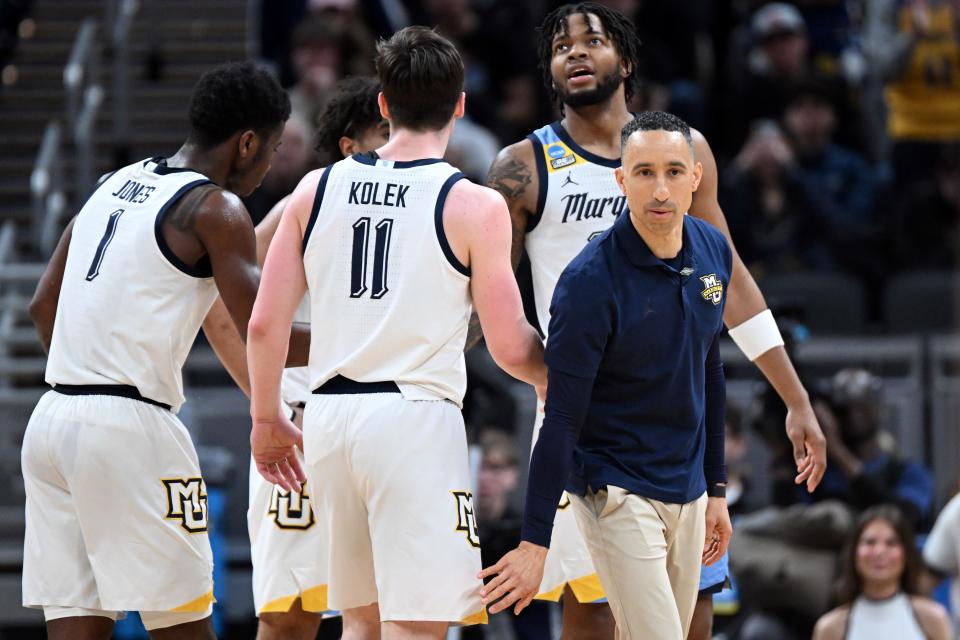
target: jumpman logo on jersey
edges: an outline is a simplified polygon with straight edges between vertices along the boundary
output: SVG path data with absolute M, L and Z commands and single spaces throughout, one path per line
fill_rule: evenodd
M 564 182 L 562 183 L 561 188 L 566 186 L 569 184 L 579 185 L 579 183 L 578 183 L 572 179 L 572 173 L 568 173 Z

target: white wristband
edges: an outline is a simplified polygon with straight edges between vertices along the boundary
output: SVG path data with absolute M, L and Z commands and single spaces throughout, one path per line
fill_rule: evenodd
M 772 313 L 768 308 L 735 327 L 729 330 L 729 335 L 749 360 L 753 361 L 771 349 L 780 346 L 784 346 L 784 342 Z

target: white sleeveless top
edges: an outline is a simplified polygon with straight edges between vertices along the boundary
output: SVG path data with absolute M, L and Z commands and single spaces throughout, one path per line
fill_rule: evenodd
M 879 640 L 887 638 L 899 640 L 926 640 L 908 596 L 901 592 L 891 598 L 879 601 L 870 600 L 860 596 L 854 602 L 848 620 L 845 640 Z
M 460 405 L 465 392 L 466 374 L 463 352 L 472 307 L 469 288 L 469 270 L 459 262 L 448 245 L 443 227 L 443 207 L 452 184 L 465 177 L 455 168 L 439 159 L 396 162 L 376 158 L 374 154 L 358 154 L 328 167 L 321 176 L 304 240 L 304 267 L 310 295 L 311 335 L 310 358 L 310 388 L 315 389 L 337 374 L 359 382 L 395 381 L 406 399 L 447 399 Z
M 217 294 L 208 262 L 198 268 L 183 264 L 166 245 L 161 233 L 161 221 L 171 206 L 190 189 L 211 182 L 207 177 L 192 170 L 169 168 L 153 159 L 142 161 L 116 171 L 96 188 L 77 216 L 74 223 L 58 305 L 45 378 L 50 385 L 123 385 L 135 387 L 143 397 L 171 406 L 175 412 L 184 401 L 181 369 L 203 321 Z
M 535 302 L 540 329 L 546 336 L 550 318 L 549 309 L 555 286 L 563 270 L 589 241 L 610 227 L 618 215 L 626 210 L 626 199 L 616 182 L 615 169 L 620 166 L 620 160 L 600 157 L 580 147 L 558 121 L 532 132 L 528 137 L 534 147 L 539 186 L 537 210 L 528 224 L 525 245 L 531 264 Z

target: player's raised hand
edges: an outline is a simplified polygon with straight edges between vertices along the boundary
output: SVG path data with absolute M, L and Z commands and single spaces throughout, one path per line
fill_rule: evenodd
M 296 448 L 302 448 L 302 431 L 283 414 L 274 420 L 254 419 L 250 438 L 252 454 L 258 471 L 267 481 L 278 485 L 287 491 L 300 492 L 302 483 L 306 481 L 306 476 L 296 453 Z
M 478 575 L 481 579 L 493 576 L 492 580 L 483 586 L 481 590 L 482 604 L 487 605 L 493 603 L 488 611 L 493 615 L 514 605 L 514 615 L 519 614 L 532 600 L 537 595 L 543 576 L 547 548 L 527 542 L 521 542 L 517 548 L 504 555 L 498 563 L 481 571 Z
M 813 492 L 819 484 L 825 472 L 827 464 L 826 441 L 812 406 L 808 402 L 801 406 L 788 408 L 785 426 L 787 435 L 793 445 L 793 453 L 797 469 L 796 484 L 801 484 L 805 482 L 808 492 Z

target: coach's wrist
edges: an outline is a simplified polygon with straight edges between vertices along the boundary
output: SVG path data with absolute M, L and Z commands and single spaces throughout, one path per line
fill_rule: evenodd
M 522 540 L 518 546 L 518 548 L 534 554 L 544 558 L 548 552 L 548 547 L 528 541 Z

